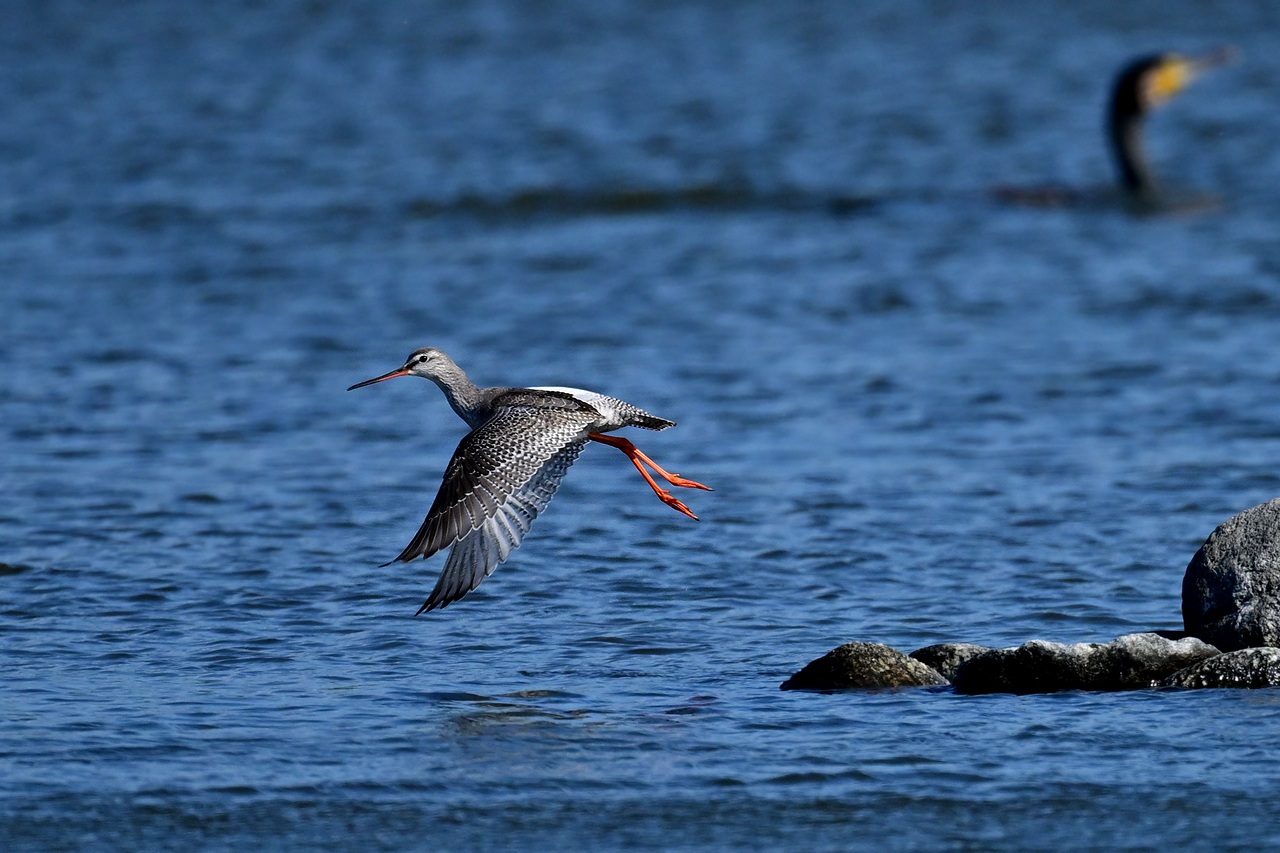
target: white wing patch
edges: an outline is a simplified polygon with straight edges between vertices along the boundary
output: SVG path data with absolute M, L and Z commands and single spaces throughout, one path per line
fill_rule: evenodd
M 530 389 L 531 390 L 557 392 L 567 394 L 590 406 L 602 415 L 605 421 L 621 423 L 622 419 L 618 404 L 622 402 L 612 397 L 591 391 L 569 387 L 555 386 L 544 386 Z
M 554 386 L 533 387 L 529 390 L 557 392 L 567 394 L 594 407 L 595 403 L 601 400 L 610 399 L 605 395 L 582 389 L 568 387 Z

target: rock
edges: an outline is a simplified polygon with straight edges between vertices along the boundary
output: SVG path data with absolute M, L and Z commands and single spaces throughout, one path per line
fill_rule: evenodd
M 1280 648 L 1265 647 L 1239 650 L 1219 655 L 1183 669 L 1164 679 L 1160 686 L 1186 688 L 1256 688 L 1280 686 Z
M 975 656 L 993 650 L 989 647 L 965 643 L 942 643 L 925 647 L 910 653 L 909 657 L 921 662 L 933 669 L 949 680 L 953 678 L 959 666 Z
M 1068 645 L 1035 640 L 1016 648 L 988 651 L 960 666 L 953 679 L 957 692 L 970 694 L 991 693 L 1042 693 L 1066 690 L 1118 690 L 1148 688 L 1175 672 L 1207 658 L 1218 655 L 1219 650 L 1195 638 L 1172 641 L 1149 632 L 1123 636 L 1107 644 L 1087 643 Z
M 948 681 L 936 671 L 898 651 L 882 644 L 859 642 L 850 642 L 811 662 L 781 685 L 781 690 L 839 690 L 861 688 L 885 688 L 946 685 Z
M 1240 513 L 1218 527 L 1193 557 L 1184 575 L 1182 594 L 1182 610 L 1186 631 L 1228 652 L 1251 647 L 1280 646 L 1280 502 L 1278 498 Z

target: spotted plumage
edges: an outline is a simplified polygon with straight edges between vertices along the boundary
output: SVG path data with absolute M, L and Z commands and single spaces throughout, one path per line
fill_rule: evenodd
M 392 562 L 426 558 L 452 547 L 437 584 L 418 613 L 444 606 L 467 595 L 510 556 L 555 493 L 568 470 L 590 439 L 622 449 L 664 502 L 692 518 L 697 518 L 684 504 L 656 484 L 645 465 L 674 486 L 704 489 L 708 487 L 666 472 L 625 439 L 603 435 L 629 425 L 659 431 L 675 424 L 616 398 L 575 388 L 478 388 L 442 350 L 425 348 L 413 352 L 402 368 L 355 385 L 351 389 L 401 376 L 420 376 L 437 383 L 456 412 L 472 429 L 459 445 L 445 471 L 439 491 L 416 536 Z

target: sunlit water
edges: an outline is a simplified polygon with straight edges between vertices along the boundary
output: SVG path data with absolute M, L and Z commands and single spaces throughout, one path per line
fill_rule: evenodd
M 1230 514 L 1280 494 L 1278 27 L 1265 5 L 1225 12 L 1191 4 L 1006 4 L 997 12 L 929 4 L 533 4 L 369 4 L 193 5 L 38 4 L 5 13 L 0 134 L 0 652 L 0 845 L 7 849 L 1046 849 L 1258 849 L 1280 843 L 1274 805 L 1280 698 L 1268 690 L 961 698 L 944 690 L 823 696 L 778 692 L 788 674 L 843 641 L 872 639 L 906 650 L 937 642 L 1104 641 L 1134 630 L 1179 627 L 1181 571 L 1206 534 Z M 685 495 L 700 523 L 664 508 L 615 450 L 592 445 L 516 555 L 463 603 L 414 619 L 443 561 L 377 568 L 413 535 L 464 427 L 429 383 L 410 379 L 345 393 L 427 343 L 449 350 L 481 384 L 572 385 L 610 392 L 681 425 L 632 437 L 662 464 L 717 488 Z M 1111 69 L 1135 52 L 1239 44 L 1245 60 L 1200 83 L 1151 122 L 1153 156 L 1169 182 L 1222 195 L 1223 208 L 1201 216 L 1136 218 L 1119 209 L 1018 210 L 987 200 L 992 184 L 1106 184 L 1099 108 Z

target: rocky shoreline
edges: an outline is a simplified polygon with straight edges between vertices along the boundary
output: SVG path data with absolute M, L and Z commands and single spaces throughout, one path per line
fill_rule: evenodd
M 1184 632 L 1156 631 L 1124 635 L 1108 643 L 1062 644 L 1035 639 L 1015 648 L 996 649 L 967 643 L 941 643 L 906 653 L 878 643 L 850 641 L 808 664 L 781 685 L 782 690 L 829 691 L 918 687 L 950 688 L 961 694 L 1015 693 L 1026 694 L 1072 690 L 1113 691 L 1159 688 L 1255 688 L 1280 686 L 1280 502 L 1278 498 L 1238 514 L 1218 527 L 1193 557 L 1184 574 L 1182 596 Z

